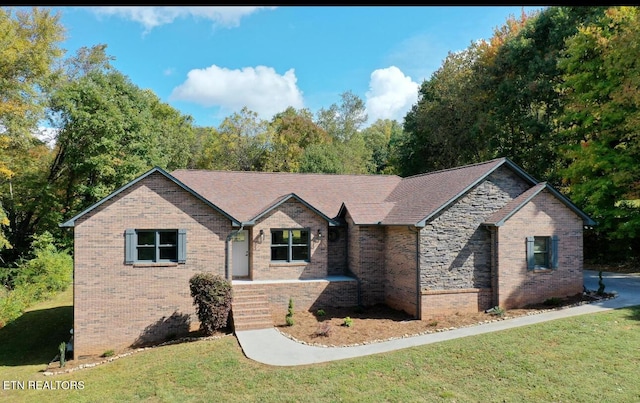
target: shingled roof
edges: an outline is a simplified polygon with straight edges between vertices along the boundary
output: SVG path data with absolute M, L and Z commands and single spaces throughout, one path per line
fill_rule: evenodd
M 209 201 L 239 220 L 248 222 L 272 206 L 274 202 L 292 193 L 329 218 L 336 218 L 343 203 L 360 203 L 364 201 L 371 203 L 383 203 L 385 199 L 402 180 L 398 175 L 349 175 L 298 173 L 284 173 L 195 170 L 175 170 L 172 175 Z
M 196 170 L 175 170 L 172 175 L 212 203 L 243 222 L 247 222 L 260 215 L 277 200 L 293 193 L 327 217 L 335 219 L 345 207 L 357 224 L 421 225 L 434 214 L 446 207 L 502 165 L 507 164 L 518 174 L 533 185 L 536 181 L 505 157 L 486 162 L 403 178 L 393 175 L 347 175 L 251 172 Z
M 522 202 L 543 189 L 547 189 L 583 218 L 589 226 L 594 222 L 562 195 L 546 184 L 542 185 L 507 158 L 498 158 L 491 161 L 403 178 L 395 175 L 354 175 L 195 170 L 178 169 L 169 174 L 158 168 L 153 169 L 66 222 L 61 226 L 73 226 L 76 219 L 154 172 L 159 172 L 231 219 L 236 226 L 242 223 L 250 225 L 269 211 L 290 199 L 297 200 L 332 223 L 347 210 L 357 225 L 409 225 L 424 226 L 427 221 L 454 202 L 500 167 L 507 166 L 533 187 L 498 213 L 505 215 L 492 217 L 486 224 L 502 222 L 515 209 L 521 208 Z

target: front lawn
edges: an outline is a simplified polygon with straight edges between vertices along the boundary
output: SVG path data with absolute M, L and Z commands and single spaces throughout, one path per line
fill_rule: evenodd
M 68 332 L 68 323 L 61 319 L 70 315 L 68 308 L 42 305 L 35 307 L 11 328 L 0 329 L 0 381 L 23 381 L 26 390 L 20 390 L 5 383 L 0 385 L 0 400 L 5 398 L 14 402 L 55 401 L 168 401 L 268 402 L 373 401 L 529 402 L 590 401 L 640 402 L 640 385 L 637 381 L 637 372 L 640 365 L 640 307 L 629 308 L 553 321 L 546 323 L 371 356 L 303 367 L 271 367 L 251 361 L 244 356 L 235 338 L 230 336 L 219 339 L 166 346 L 141 352 L 97 367 L 49 377 L 43 376 L 40 372 L 54 355 L 60 336 Z M 70 385 L 69 381 L 82 382 L 82 390 L 29 390 L 27 380 L 58 382 L 57 386 Z M 41 342 L 35 342 L 36 332 L 42 337 Z M 17 351 L 27 347 L 31 350 L 27 353 Z

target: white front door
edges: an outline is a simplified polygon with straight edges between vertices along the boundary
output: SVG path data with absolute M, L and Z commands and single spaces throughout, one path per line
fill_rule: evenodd
M 249 251 L 248 230 L 241 230 L 232 238 L 232 268 L 233 266 L 232 275 L 235 277 L 245 277 L 249 275 Z

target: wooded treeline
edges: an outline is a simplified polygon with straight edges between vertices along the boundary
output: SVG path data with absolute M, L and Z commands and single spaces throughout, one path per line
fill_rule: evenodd
M 247 108 L 229 116 L 217 127 L 199 127 L 190 118 L 161 100 L 150 90 L 140 88 L 110 64 L 113 60 L 104 44 L 90 45 L 69 56 L 61 49 L 65 31 L 58 16 L 43 8 L 24 11 L 0 8 L 0 181 L 2 266 L 9 267 L 32 253 L 33 236 L 50 232 L 60 247 L 71 246 L 70 233 L 57 225 L 152 167 L 240 170 L 410 175 L 507 156 L 538 179 L 550 182 L 600 223 L 587 234 L 587 257 L 620 260 L 640 256 L 640 111 L 640 64 L 640 20 L 638 7 L 549 7 L 536 14 L 511 17 L 488 40 L 472 43 L 462 52 L 450 53 L 436 72 L 421 84 L 418 101 L 402 121 L 380 120 L 368 126 L 364 101 L 350 91 L 342 93 L 336 103 L 315 113 L 305 109 L 289 108 L 266 121 Z M 55 142 L 49 144 L 36 135 L 44 120 L 56 131 Z

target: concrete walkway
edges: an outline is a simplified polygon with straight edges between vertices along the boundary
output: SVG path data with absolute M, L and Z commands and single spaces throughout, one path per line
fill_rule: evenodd
M 604 311 L 629 306 L 640 305 L 640 274 L 603 273 L 606 292 L 617 292 L 618 296 L 610 300 L 528 316 L 447 331 L 351 347 L 322 347 L 305 345 L 294 341 L 281 334 L 274 328 L 236 332 L 236 336 L 245 355 L 252 360 L 273 366 L 291 366 L 312 364 L 376 354 L 464 337 L 471 336 L 539 323 L 551 320 Z M 598 271 L 584 270 L 584 285 L 589 290 L 598 290 Z

